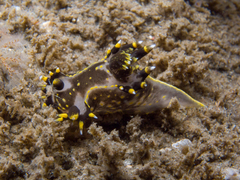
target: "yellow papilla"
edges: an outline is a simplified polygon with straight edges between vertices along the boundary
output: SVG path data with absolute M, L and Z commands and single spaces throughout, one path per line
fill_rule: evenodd
M 61 117 L 59 118 L 57 118 L 56 121 L 63 121 L 63 118 Z
M 82 130 L 83 130 L 84 122 L 83 121 L 79 121 L 79 129 Z
M 62 113 L 58 115 L 59 117 L 63 118 L 67 118 L 68 116 L 68 114 L 66 113 Z
M 129 92 L 131 94 L 135 94 L 135 90 L 133 89 L 129 89 L 128 93 Z
M 135 42 L 133 42 L 132 45 L 134 48 L 137 48 L 137 43 Z
M 121 46 L 120 42 L 119 44 L 118 42 L 115 46 L 116 48 L 120 48 Z
M 89 117 L 94 118 L 95 116 L 95 114 L 91 113 L 89 113 Z

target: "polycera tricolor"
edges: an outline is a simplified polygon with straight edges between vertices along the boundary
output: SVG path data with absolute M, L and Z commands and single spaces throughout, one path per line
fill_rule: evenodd
M 121 41 L 119 41 L 111 50 L 109 49 L 104 59 L 91 65 L 82 71 L 80 71 L 73 75 L 63 75 L 58 67 L 55 72 L 49 72 L 50 78 L 41 75 L 41 79 L 53 87 L 52 94 L 45 99 L 47 99 L 43 106 L 53 105 L 60 113 L 58 116 L 57 121 L 61 121 L 65 119 L 78 120 L 79 122 L 80 134 L 83 133 L 84 122 L 88 117 L 97 118 L 95 114 L 107 112 L 106 113 L 122 112 L 128 114 L 140 114 L 152 112 L 164 108 L 168 106 L 172 98 L 176 97 L 180 105 L 186 107 L 204 107 L 204 105 L 191 97 L 183 91 L 171 85 L 153 78 L 149 75 L 155 68 L 154 66 L 146 67 L 141 70 L 135 63 L 150 52 L 156 45 L 146 46 L 141 46 L 141 41 L 121 46 Z M 42 90 L 46 92 L 45 86 Z

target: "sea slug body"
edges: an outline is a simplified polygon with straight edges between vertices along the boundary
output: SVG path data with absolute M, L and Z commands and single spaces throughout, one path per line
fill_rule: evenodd
M 156 45 L 146 46 L 141 46 L 141 41 L 130 44 L 122 45 L 120 40 L 112 49 L 107 51 L 107 55 L 101 60 L 91 65 L 82 71 L 80 71 L 73 75 L 63 75 L 58 67 L 55 72 L 49 72 L 50 77 L 41 76 L 41 79 L 53 87 L 52 94 L 51 96 L 46 97 L 46 101 L 43 106 L 53 105 L 59 112 L 57 121 L 61 121 L 65 119 L 79 120 L 80 135 L 83 131 L 84 122 L 88 117 L 93 118 L 97 118 L 96 114 L 103 113 L 107 113 L 122 112 L 128 114 L 142 114 L 158 110 L 167 107 L 169 104 L 171 99 L 175 97 L 178 99 L 180 105 L 186 107 L 204 107 L 204 105 L 191 97 L 180 89 L 161 81 L 155 79 L 148 75 L 156 68 L 153 66 L 143 68 L 145 69 L 140 69 L 136 64 L 136 62 L 149 53 Z M 46 88 L 44 86 L 42 91 L 46 92 Z

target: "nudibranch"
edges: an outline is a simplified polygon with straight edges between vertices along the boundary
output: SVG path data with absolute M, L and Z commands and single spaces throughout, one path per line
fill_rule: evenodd
M 83 131 L 84 121 L 88 118 L 97 118 L 97 115 L 103 113 L 113 113 L 120 112 L 133 115 L 147 113 L 155 111 L 164 108 L 168 106 L 172 98 L 176 97 L 180 105 L 186 107 L 204 107 L 204 105 L 191 97 L 183 91 L 171 85 L 153 78 L 149 75 L 155 68 L 155 66 L 151 66 L 140 69 L 136 62 L 149 53 L 156 45 L 142 46 L 141 41 L 130 44 L 122 45 L 120 40 L 113 48 L 108 50 L 105 57 L 101 60 L 91 65 L 87 68 L 72 75 L 63 75 L 58 67 L 54 72 L 49 72 L 50 77 L 44 76 L 39 77 L 53 88 L 51 94 L 49 97 L 44 96 L 46 100 L 43 106 L 47 106 L 51 105 L 59 111 L 57 121 L 63 121 L 64 119 L 79 120 L 80 135 Z M 46 85 L 45 84 L 42 89 L 46 94 Z

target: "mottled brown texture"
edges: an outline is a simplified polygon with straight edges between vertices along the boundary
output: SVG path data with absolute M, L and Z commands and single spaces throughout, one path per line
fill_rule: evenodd
M 130 1 L 126 0 L 118 1 L 113 0 L 101 1 L 34 0 L 12 1 L 0 0 L 0 75 L 0 179 L 123 179 L 212 179 L 237 178 L 240 174 L 229 175 L 229 167 L 239 172 L 240 166 L 240 97 L 239 93 L 240 81 L 240 0 L 146 0 Z M 182 89 L 201 102 L 209 107 L 200 109 L 179 109 L 178 102 L 174 99 L 169 107 L 157 113 L 143 116 L 129 117 L 121 114 L 113 115 L 102 115 L 97 122 L 88 122 L 83 136 L 79 136 L 78 123 L 70 121 L 55 122 L 57 111 L 51 107 L 42 108 L 40 98 L 43 94 L 40 88 L 39 76 L 59 67 L 63 73 L 70 74 L 86 67 L 104 57 L 107 49 L 112 46 L 121 38 L 123 42 L 130 43 L 135 40 L 141 40 L 148 45 L 155 43 L 156 47 L 150 54 L 139 62 L 140 66 L 153 65 L 157 66 L 151 76 Z M 183 139 L 189 139 L 193 144 L 183 151 L 172 148 L 172 144 Z M 16 63 L 12 61 L 5 61 L 6 57 L 17 59 Z M 17 38 L 20 46 L 10 45 Z M 1 42 L 10 42 L 4 50 Z

